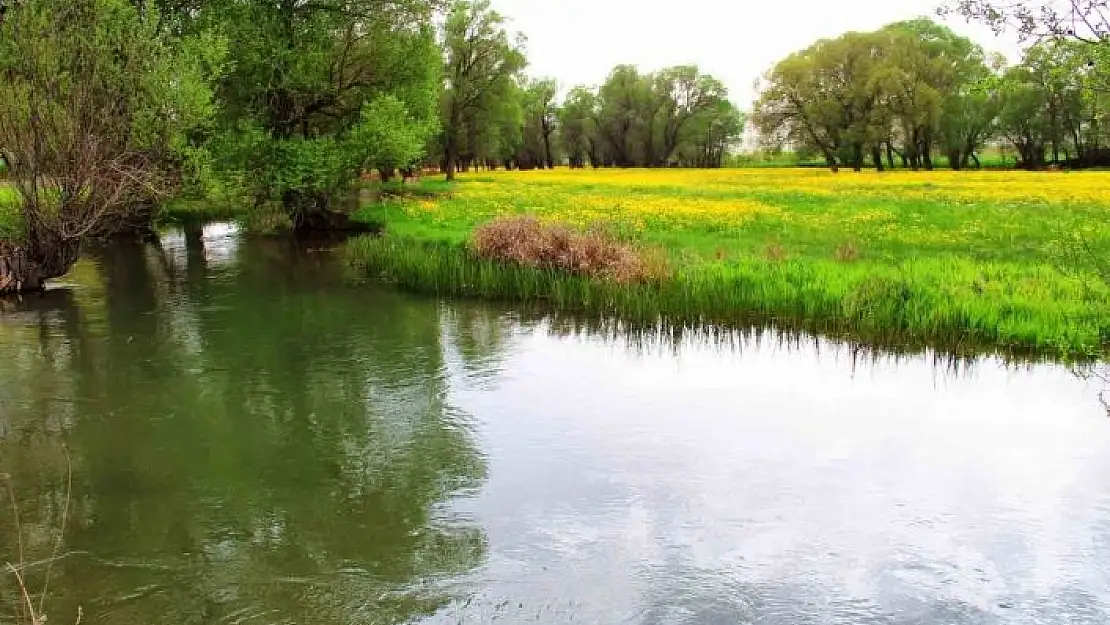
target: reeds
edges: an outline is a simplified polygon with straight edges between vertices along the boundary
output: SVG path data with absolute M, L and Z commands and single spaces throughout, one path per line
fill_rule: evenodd
M 558 271 L 626 284 L 665 280 L 669 273 L 665 263 L 621 241 L 598 227 L 582 231 L 557 223 L 544 223 L 530 214 L 500 217 L 476 229 L 469 244 L 476 259 L 500 262 L 528 268 Z
M 987 345 L 1005 353 L 1034 353 L 1072 359 L 1099 357 L 1110 338 L 1110 294 L 1107 289 L 1092 289 L 1084 280 L 1063 276 L 1046 267 L 1016 268 L 1012 265 L 975 263 L 951 258 L 913 260 L 895 264 L 805 259 L 776 260 L 759 258 L 681 268 L 664 281 L 623 282 L 554 268 L 493 260 L 476 255 L 466 245 L 384 236 L 358 238 L 347 244 L 348 260 L 362 272 L 419 292 L 514 301 L 544 301 L 558 309 L 608 314 L 636 323 L 717 323 L 728 326 L 746 322 L 755 317 L 823 331 L 845 332 L 886 343 L 925 340 L 942 346 Z

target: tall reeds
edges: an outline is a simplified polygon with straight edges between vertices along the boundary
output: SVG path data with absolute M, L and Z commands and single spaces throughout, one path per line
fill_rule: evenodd
M 552 267 L 488 259 L 464 245 L 398 237 L 362 237 L 347 243 L 348 261 L 361 272 L 418 292 L 513 301 L 544 301 L 559 309 L 612 315 L 636 323 L 718 323 L 727 326 L 759 318 L 813 329 L 846 332 L 890 343 L 900 339 L 930 341 L 942 346 L 988 345 L 1004 352 L 1033 352 L 1078 360 L 1099 356 L 1110 337 L 1110 300 L 1105 292 L 1090 290 L 1082 280 L 1066 280 L 1046 269 L 1019 270 L 1010 265 L 993 265 L 948 258 L 915 260 L 894 264 L 805 259 L 776 260 L 755 258 L 681 268 L 662 280 L 624 282 Z

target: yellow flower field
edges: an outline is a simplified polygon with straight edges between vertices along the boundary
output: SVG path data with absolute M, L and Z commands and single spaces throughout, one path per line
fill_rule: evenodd
M 656 312 L 726 318 L 753 312 L 807 323 L 820 320 L 854 330 L 895 331 L 919 337 L 968 337 L 998 345 L 1075 353 L 1102 353 L 1110 339 L 1110 271 L 1110 172 L 865 172 L 756 168 L 724 170 L 567 170 L 516 172 L 472 172 L 434 198 L 395 200 L 364 208 L 361 218 L 382 224 L 390 238 L 458 247 L 476 227 L 502 215 L 526 214 L 579 227 L 600 226 L 641 247 L 664 253 L 674 269 L 674 294 Z
M 438 236 L 463 240 L 474 226 L 500 215 L 522 213 L 580 226 L 607 225 L 674 252 L 711 258 L 759 255 L 768 244 L 783 247 L 791 256 L 828 257 L 845 244 L 858 248 L 864 258 L 894 260 L 922 255 L 948 254 L 987 260 L 1055 262 L 1078 234 L 1092 245 L 1110 247 L 1110 173 L 948 172 L 859 173 L 796 169 L 669 170 L 558 170 L 550 171 L 476 173 L 464 176 L 448 197 L 390 206 L 371 218 L 384 220 L 399 230 L 438 231 Z

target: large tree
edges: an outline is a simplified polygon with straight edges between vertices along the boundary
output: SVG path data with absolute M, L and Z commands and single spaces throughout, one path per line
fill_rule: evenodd
M 554 146 L 553 139 L 557 123 L 558 109 L 555 101 L 558 89 L 554 79 L 534 79 L 527 81 L 522 90 L 523 95 L 522 110 L 523 114 L 522 143 L 532 165 L 550 168 L 555 167 Z
M 863 167 L 866 150 L 889 135 L 889 121 L 877 113 L 888 96 L 880 79 L 888 48 L 889 35 L 882 33 L 849 33 L 836 39 L 822 41 L 780 62 L 766 77 L 766 84 L 757 106 L 755 121 L 765 135 L 785 142 L 804 145 L 823 155 L 831 168 L 847 162 L 857 169 Z
M 123 0 L 38 0 L 5 5 L 0 39 L 0 149 L 17 193 L 23 231 L 19 241 L 0 243 L 0 293 L 41 288 L 46 280 L 65 274 L 77 258 L 82 242 L 92 235 L 109 235 L 130 227 L 150 227 L 152 204 L 172 193 L 179 184 L 191 147 L 189 136 L 205 125 L 215 109 L 207 84 L 208 72 L 220 64 L 224 47 L 218 39 L 207 37 L 191 39 L 173 38 L 157 28 L 156 14 Z
M 993 101 L 978 96 L 991 75 L 980 47 L 933 22 L 924 19 L 895 23 L 873 33 L 848 33 L 835 39 L 822 41 L 781 61 L 767 76 L 754 118 L 766 139 L 823 155 L 832 168 L 847 163 L 860 170 L 868 156 L 877 168 L 894 167 L 894 153 L 899 153 L 904 166 L 934 168 L 933 148 L 940 143 L 957 168 L 965 164 L 987 138 L 993 122 Z M 992 104 L 988 108 L 971 110 L 980 104 Z
M 344 221 L 334 204 L 365 167 L 391 168 L 416 159 L 410 148 L 414 140 L 435 131 L 440 76 L 439 51 L 430 22 L 436 5 L 430 0 L 214 0 L 189 13 L 194 29 L 215 25 L 236 42 L 235 62 L 219 84 L 223 133 L 217 147 L 225 170 L 241 173 L 257 206 L 277 205 L 283 208 L 297 228 L 340 227 Z M 381 135 L 394 128 L 400 137 Z
M 566 154 L 569 166 L 573 168 L 583 168 L 589 163 L 595 166 L 601 165 L 597 147 L 597 134 L 593 115 L 597 105 L 596 95 L 588 88 L 580 86 L 570 90 L 558 112 L 560 142 Z
M 446 83 L 443 104 L 443 167 L 449 181 L 455 178 L 465 141 L 488 133 L 497 118 L 493 114 L 516 87 L 515 78 L 526 65 L 522 38 L 511 38 L 505 27 L 505 19 L 491 7 L 489 0 L 459 0 L 451 6 L 444 28 L 445 68 Z
M 689 126 L 699 119 L 708 120 L 720 112 L 720 104 L 727 101 L 727 91 L 722 82 L 706 74 L 701 73 L 697 67 L 692 65 L 669 68 L 657 73 L 653 81 L 654 96 L 658 104 L 655 115 L 658 119 L 656 134 L 649 139 L 659 146 L 651 151 L 656 158 L 649 165 L 667 165 L 679 147 Z

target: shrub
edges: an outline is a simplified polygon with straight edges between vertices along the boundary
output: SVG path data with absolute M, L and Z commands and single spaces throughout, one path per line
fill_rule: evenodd
M 665 278 L 669 271 L 665 263 L 656 255 L 645 254 L 598 228 L 580 231 L 562 224 L 546 224 L 532 216 L 508 216 L 499 218 L 477 228 L 472 235 L 471 250 L 478 258 L 543 269 L 552 269 L 624 283 L 656 281 Z
M 855 244 L 850 242 L 839 245 L 837 248 L 835 254 L 836 259 L 841 262 L 854 262 L 860 260 L 860 254 L 858 249 Z
M 778 243 L 769 243 L 764 250 L 764 257 L 768 260 L 775 262 L 785 261 L 787 258 L 787 253 L 784 247 Z

